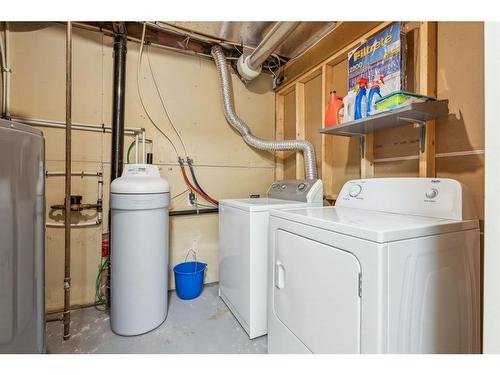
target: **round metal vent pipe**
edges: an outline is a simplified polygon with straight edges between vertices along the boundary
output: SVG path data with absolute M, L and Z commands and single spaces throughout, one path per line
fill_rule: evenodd
M 241 55 L 237 63 L 238 72 L 244 80 L 251 80 L 257 77 L 260 73 L 262 69 L 262 65 L 267 58 L 281 45 L 288 36 L 299 24 L 299 22 L 277 22 L 271 30 L 266 35 L 254 51 L 249 55 Z

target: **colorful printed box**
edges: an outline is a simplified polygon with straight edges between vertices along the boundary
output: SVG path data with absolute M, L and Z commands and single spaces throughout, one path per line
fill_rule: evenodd
M 359 77 L 365 77 L 369 79 L 370 84 L 382 75 L 385 83 L 380 86 L 381 95 L 384 96 L 392 92 L 397 91 L 402 89 L 402 45 L 401 24 L 396 22 L 369 39 L 348 54 L 349 69 L 348 80 L 348 84 L 349 90 L 353 90 Z

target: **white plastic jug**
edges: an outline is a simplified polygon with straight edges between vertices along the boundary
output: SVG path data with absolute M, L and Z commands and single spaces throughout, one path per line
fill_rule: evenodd
M 347 95 L 343 98 L 344 107 L 343 108 L 343 114 L 342 121 L 343 123 L 354 120 L 355 104 L 356 95 L 353 91 L 349 91 Z

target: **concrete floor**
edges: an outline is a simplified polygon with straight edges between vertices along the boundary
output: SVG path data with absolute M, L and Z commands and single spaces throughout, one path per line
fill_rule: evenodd
M 71 315 L 72 319 L 71 327 L 72 337 L 67 341 L 62 341 L 62 322 L 51 322 L 47 324 L 47 353 L 242 353 L 254 353 L 258 354 L 267 353 L 267 336 L 250 340 L 244 331 L 222 300 L 218 296 L 218 284 L 205 285 L 202 295 L 194 300 L 188 301 L 180 300 L 174 292 L 169 293 L 169 305 L 167 319 L 160 327 L 144 335 L 133 337 L 124 337 L 116 335 L 110 329 L 109 315 L 92 307 L 73 311 Z

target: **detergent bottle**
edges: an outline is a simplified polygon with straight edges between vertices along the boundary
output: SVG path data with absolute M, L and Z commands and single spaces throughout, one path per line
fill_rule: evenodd
M 374 80 L 369 91 L 368 97 L 367 108 L 367 115 L 371 115 L 374 108 L 374 103 L 376 99 L 375 96 L 378 96 L 380 99 L 382 96 L 380 92 L 380 83 L 384 84 L 384 76 L 380 74 L 379 78 Z
M 355 108 L 356 92 L 352 90 L 348 92 L 348 93 L 343 99 L 343 105 L 344 103 L 343 111 L 343 115 L 342 122 L 354 121 L 354 112 Z
M 331 127 L 340 124 L 340 111 L 344 105 L 341 97 L 336 95 L 336 91 L 331 91 L 330 94 L 328 106 L 325 115 L 325 127 Z
M 367 87 L 369 80 L 365 77 L 361 77 L 357 79 L 358 89 L 355 101 L 355 109 L 354 118 L 355 120 L 360 119 L 366 117 L 367 99 L 366 95 Z

